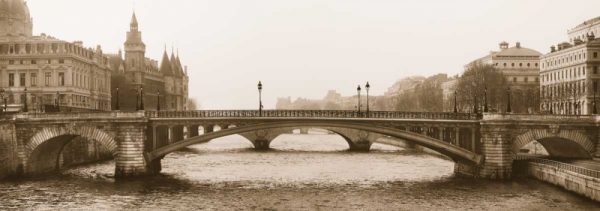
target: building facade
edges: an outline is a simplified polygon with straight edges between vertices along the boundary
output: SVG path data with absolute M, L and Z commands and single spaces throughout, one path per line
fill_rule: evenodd
M 600 17 L 596 17 L 589 20 L 585 21 L 577 26 L 569 30 L 568 31 L 569 41 L 572 43 L 576 42 L 576 40 L 585 41 L 587 40 L 589 34 L 593 34 L 596 35 L 600 34 Z
M 539 73 L 540 69 L 539 65 L 541 53 L 532 49 L 522 47 L 518 41 L 514 47 L 509 47 L 509 44 L 505 42 L 501 42 L 499 51 L 491 51 L 489 54 L 466 65 L 464 69 L 468 69 L 477 64 L 491 65 L 502 72 L 512 89 L 523 89 L 532 88 L 537 89 L 539 86 Z
M 99 45 L 95 49 L 83 47 L 82 42 L 68 42 L 43 34 L 35 37 L 32 33 L 33 24 L 26 3 L 22 0 L 4 0 L 0 6 L 0 97 L 10 112 L 24 111 L 26 107 L 28 112 L 41 112 L 59 109 L 63 111 L 90 110 L 111 110 L 111 98 L 110 94 L 111 74 L 108 57 L 103 54 L 102 50 Z
M 598 94 L 600 78 L 599 70 L 600 62 L 600 39 L 596 39 L 593 33 L 590 31 L 582 41 L 578 36 L 572 43 L 566 42 L 551 47 L 551 52 L 541 57 L 541 83 L 540 87 L 542 94 L 542 109 L 548 112 L 558 114 L 581 115 L 585 115 L 594 113 L 594 107 L 597 107 L 596 96 Z
M 138 109 L 151 110 L 186 110 L 188 101 L 188 84 L 187 67 L 182 66 L 179 56 L 171 52 L 170 58 L 165 48 L 160 66 L 156 60 L 145 57 L 146 46 L 142 39 L 142 33 L 139 29 L 139 25 L 134 12 L 130 24 L 130 30 L 127 34 L 124 46 L 125 51 L 124 55 L 120 50 L 118 54 L 110 55 L 111 67 L 113 74 L 112 92 L 114 93 L 113 98 L 113 110 L 134 110 Z

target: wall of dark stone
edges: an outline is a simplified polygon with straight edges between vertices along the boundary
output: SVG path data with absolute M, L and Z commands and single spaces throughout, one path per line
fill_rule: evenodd
M 17 173 L 17 169 L 20 162 L 17 153 L 17 142 L 15 136 L 14 124 L 9 121 L 0 121 L 0 179 L 2 179 Z

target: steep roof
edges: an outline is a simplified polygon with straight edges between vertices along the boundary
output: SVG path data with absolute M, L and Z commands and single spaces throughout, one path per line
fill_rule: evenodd
M 175 75 L 173 70 L 171 61 L 170 61 L 166 51 L 166 49 L 164 53 L 163 52 L 163 57 L 161 62 L 160 71 L 163 74 L 169 76 Z

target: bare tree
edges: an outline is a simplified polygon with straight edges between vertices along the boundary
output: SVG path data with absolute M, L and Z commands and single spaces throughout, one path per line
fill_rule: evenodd
M 189 98 L 187 101 L 187 106 L 186 104 L 187 110 L 197 110 L 201 108 L 199 103 L 198 103 L 196 99 L 193 98 Z
M 464 112 L 472 112 L 476 110 L 480 112 L 484 109 L 487 101 L 488 111 L 491 112 L 500 112 L 506 109 L 507 101 L 508 84 L 503 73 L 490 65 L 479 64 L 475 64 L 467 69 L 458 79 L 456 87 L 458 110 Z

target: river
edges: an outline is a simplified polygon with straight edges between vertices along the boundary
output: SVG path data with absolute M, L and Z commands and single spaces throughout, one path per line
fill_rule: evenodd
M 370 153 L 347 152 L 348 144 L 339 136 L 323 134 L 312 134 L 306 135 L 290 134 L 280 136 L 271 144 L 272 150 L 265 152 L 254 152 L 250 143 L 239 136 L 221 138 L 168 155 L 162 162 L 162 174 L 154 177 L 115 181 L 112 177 L 115 162 L 110 161 L 68 169 L 56 175 L 22 180 L 0 182 L 0 210 L 11 209 L 69 209 L 92 210 L 137 209 L 147 210 L 154 209 L 183 210 L 191 209 L 228 210 L 250 209 L 263 210 L 346 210 L 350 209 L 371 210 L 460 210 L 468 209 L 484 210 L 588 210 L 599 209 L 598 203 L 546 183 L 527 178 L 519 178 L 509 181 L 496 181 L 458 177 L 453 174 L 453 162 L 426 154 L 383 145 L 374 144 Z

